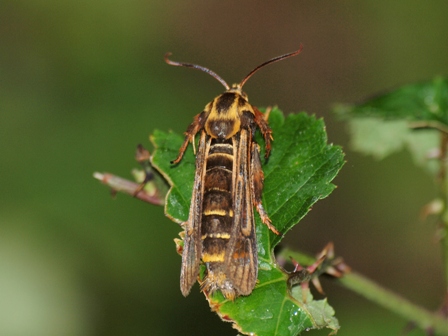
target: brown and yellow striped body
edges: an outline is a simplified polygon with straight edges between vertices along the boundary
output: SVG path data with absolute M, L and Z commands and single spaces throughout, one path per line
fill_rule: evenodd
M 202 211 L 201 240 L 202 238 L 202 261 L 206 263 L 207 267 L 207 277 L 202 285 L 202 289 L 206 291 L 213 292 L 218 289 L 222 290 L 223 294 L 231 298 L 235 296 L 233 285 L 229 280 L 226 274 L 227 269 L 226 262 L 228 252 L 228 246 L 232 233 L 234 213 L 233 208 L 233 187 L 232 187 L 234 164 L 234 148 L 233 141 L 212 139 L 208 155 L 206 157 L 206 165 L 204 181 L 204 191 Z
M 252 75 L 264 66 L 299 54 L 302 49 L 301 45 L 299 50 L 273 58 L 252 70 L 241 82 L 230 87 L 224 80 L 211 70 L 198 65 L 171 61 L 166 53 L 165 60 L 169 65 L 188 67 L 203 71 L 211 75 L 225 86 L 226 91 L 207 104 L 203 112 L 195 116 L 194 120 L 185 133 L 185 139 L 179 151 L 179 156 L 171 163 L 178 164 L 190 142 L 195 146 L 195 137 L 199 132 L 200 136 L 196 158 L 196 168 L 189 217 L 183 225 L 186 230 L 182 255 L 181 280 L 181 291 L 186 297 L 197 279 L 201 261 L 207 266 L 207 274 L 200 288 L 209 295 L 218 290 L 228 299 L 232 300 L 239 295 L 249 295 L 255 286 L 257 279 L 258 268 L 257 247 L 254 216 L 254 206 L 263 221 L 274 234 L 280 234 L 272 224 L 261 202 L 264 176 L 262 170 L 258 144 L 254 140 L 254 133 L 259 129 L 265 141 L 265 158 L 270 154 L 271 130 L 263 114 L 254 106 L 249 104 L 247 96 L 242 90 L 243 86 Z
M 212 139 L 208 155 L 206 157 L 206 169 L 204 179 L 204 191 L 202 211 L 202 218 L 201 235 L 203 247 L 202 258 L 203 262 L 224 262 L 225 250 L 231 234 L 233 219 L 232 183 L 234 154 L 232 141 L 219 141 Z

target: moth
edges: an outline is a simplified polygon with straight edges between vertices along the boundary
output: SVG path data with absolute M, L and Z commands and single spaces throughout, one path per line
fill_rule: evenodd
M 253 138 L 258 128 L 265 141 L 265 159 L 269 157 L 271 148 L 272 132 L 263 113 L 249 103 L 247 94 L 242 91 L 242 87 L 252 75 L 264 66 L 299 54 L 302 49 L 301 45 L 299 50 L 273 58 L 252 70 L 239 84 L 229 85 L 213 71 L 198 65 L 173 61 L 169 59 L 170 53 L 165 54 L 165 62 L 170 65 L 193 68 L 207 73 L 217 79 L 227 90 L 207 104 L 202 112 L 196 115 L 185 133 L 185 139 L 179 150 L 178 157 L 170 163 L 175 164 L 180 162 L 189 144 L 192 143 L 196 158 L 196 166 L 192 196 L 188 220 L 182 224 L 185 230 L 180 281 L 181 292 L 186 297 L 197 279 L 201 262 L 206 265 L 207 274 L 201 285 L 201 290 L 208 294 L 220 290 L 226 299 L 233 300 L 240 295 L 249 295 L 253 290 L 257 281 L 258 269 L 257 246 L 254 215 L 254 207 L 258 212 L 262 221 L 275 234 L 280 234 L 273 225 L 261 202 L 264 177 L 260 156 L 260 148 Z M 195 149 L 195 138 L 199 132 L 199 141 L 197 151 Z

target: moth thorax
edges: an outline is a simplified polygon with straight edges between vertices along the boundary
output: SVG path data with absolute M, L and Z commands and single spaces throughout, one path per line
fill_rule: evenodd
M 205 130 L 211 137 L 221 139 L 228 139 L 235 135 L 240 129 L 241 125 L 240 114 L 241 106 L 248 104 L 246 99 L 242 95 L 237 92 L 227 91 L 214 99 L 214 101 L 205 108 L 209 108 L 209 114 L 205 126 Z
M 235 135 L 239 131 L 240 127 L 240 120 L 238 119 L 228 120 L 213 120 L 209 121 L 208 126 L 208 134 L 214 138 L 221 139 L 228 139 Z

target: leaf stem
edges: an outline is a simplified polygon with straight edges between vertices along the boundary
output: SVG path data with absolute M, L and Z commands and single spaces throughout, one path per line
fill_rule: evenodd
M 369 300 L 393 312 L 418 326 L 424 330 L 431 330 L 440 335 L 448 335 L 448 321 L 441 315 L 430 311 L 413 303 L 394 292 L 385 288 L 360 274 L 353 271 L 345 274 L 340 278 L 335 279 L 338 283 Z M 314 258 L 302 253 L 286 249 L 280 251 L 280 257 L 287 258 L 290 256 L 304 264 L 309 264 L 314 262 Z

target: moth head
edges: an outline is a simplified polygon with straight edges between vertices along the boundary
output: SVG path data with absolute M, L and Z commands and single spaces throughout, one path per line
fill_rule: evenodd
M 236 93 L 243 98 L 248 102 L 248 96 L 243 90 L 242 92 L 242 88 L 240 84 L 233 84 L 231 88 L 227 91 Z

